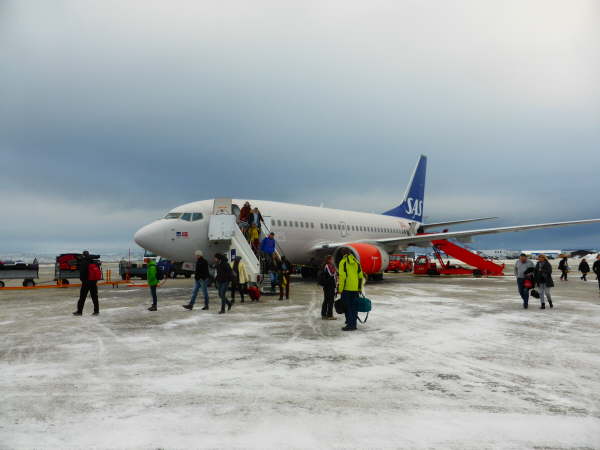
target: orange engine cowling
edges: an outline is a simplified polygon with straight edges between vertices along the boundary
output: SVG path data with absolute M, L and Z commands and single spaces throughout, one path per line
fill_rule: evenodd
M 368 275 L 382 273 L 389 266 L 389 255 L 384 249 L 376 245 L 363 243 L 352 243 L 337 248 L 334 253 L 334 259 L 337 265 L 341 259 L 340 253 L 342 249 L 347 249 L 351 251 L 360 262 L 363 272 Z

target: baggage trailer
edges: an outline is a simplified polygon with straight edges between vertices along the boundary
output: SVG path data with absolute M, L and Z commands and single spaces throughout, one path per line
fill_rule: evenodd
M 65 254 L 62 254 L 56 257 L 54 280 L 63 285 L 69 285 L 69 279 L 80 279 L 79 262 L 83 255 L 79 253 L 69 253 Z M 97 264 L 101 269 L 101 261 L 97 260 L 92 260 Z
M 0 270 L 0 288 L 4 288 L 5 284 L 3 280 L 10 280 L 21 279 L 23 280 L 22 285 L 25 287 L 31 287 L 36 285 L 34 279 L 39 279 L 39 266 L 28 265 L 31 267 L 19 269 L 6 269 Z

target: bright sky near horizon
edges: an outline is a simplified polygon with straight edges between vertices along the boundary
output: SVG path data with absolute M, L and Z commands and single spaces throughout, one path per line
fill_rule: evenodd
M 600 217 L 598 200 L 600 154 L 600 3 L 593 1 L 351 1 L 88 1 L 2 0 L 0 4 L 0 128 L 1 181 L 0 251 L 60 249 L 66 247 L 117 248 L 131 246 L 133 231 L 181 203 L 219 196 L 258 198 L 369 211 L 383 211 L 398 204 L 419 153 L 430 156 L 425 214 L 430 221 L 495 215 L 503 218 L 489 226 Z M 476 238 L 479 247 L 600 247 L 600 226 L 593 226 Z

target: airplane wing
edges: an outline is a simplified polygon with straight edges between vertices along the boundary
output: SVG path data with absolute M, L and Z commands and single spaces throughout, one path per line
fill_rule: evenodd
M 467 223 L 482 221 L 489 220 L 495 220 L 499 217 L 486 217 L 482 218 L 467 219 L 447 222 L 432 223 L 422 224 L 421 227 L 425 230 L 432 228 L 435 228 L 448 226 Z
M 473 236 L 511 232 L 518 232 L 541 229 L 584 224 L 600 223 L 600 219 L 588 219 L 584 220 L 527 225 L 525 225 L 473 230 L 426 234 L 411 236 L 394 237 L 377 239 L 368 239 L 353 241 L 330 243 L 324 243 L 314 247 L 313 250 L 318 250 L 337 247 L 359 242 L 383 244 L 392 244 L 409 246 L 412 245 L 422 245 L 437 239 L 468 238 Z

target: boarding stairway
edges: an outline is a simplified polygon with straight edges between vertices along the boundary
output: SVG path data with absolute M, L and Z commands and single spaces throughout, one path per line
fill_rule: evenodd
M 266 259 L 256 255 L 239 227 L 236 214 L 233 213 L 232 204 L 232 199 L 228 198 L 220 198 L 214 200 L 213 213 L 209 218 L 208 235 L 208 240 L 212 251 L 222 253 L 227 255 L 229 261 L 233 261 L 238 256 L 240 256 L 246 267 L 250 279 L 260 287 L 265 279 L 265 275 L 269 273 L 269 269 Z M 270 234 L 270 217 L 263 216 L 263 221 L 261 225 L 260 241 Z M 276 249 L 275 254 L 281 257 L 283 253 L 279 245 L 276 244 Z
M 500 276 L 504 275 L 503 271 L 505 266 L 504 264 L 500 265 L 493 262 L 482 257 L 477 254 L 455 244 L 447 240 L 432 240 L 432 244 L 440 262 L 444 264 L 439 255 L 440 251 L 453 258 L 473 267 L 478 271 L 480 275 L 487 276 Z

